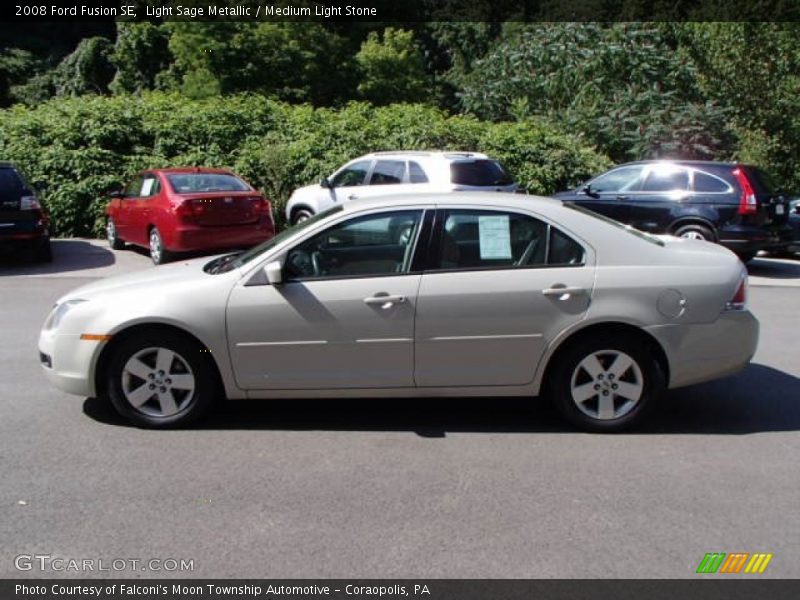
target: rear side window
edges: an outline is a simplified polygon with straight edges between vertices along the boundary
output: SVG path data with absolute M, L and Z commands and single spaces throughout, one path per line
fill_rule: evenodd
M 418 183 L 428 183 L 428 178 L 421 166 L 417 163 L 413 161 L 410 161 L 408 167 L 409 165 L 409 180 L 411 184 Z
M 684 168 L 658 167 L 654 167 L 648 174 L 642 186 L 642 191 L 647 192 L 663 192 L 684 191 L 688 189 L 689 183 L 688 171 Z
M 456 185 L 477 186 L 503 186 L 512 184 L 514 182 L 498 162 L 491 160 L 472 160 L 470 161 L 459 161 L 451 163 L 451 182 Z
M 370 178 L 370 185 L 377 185 L 398 184 L 402 183 L 405 173 L 406 165 L 404 161 L 386 160 L 379 160 L 376 163 Z
M 693 188 L 695 192 L 706 193 L 724 193 L 730 191 L 730 186 L 724 181 L 718 177 L 699 171 L 695 171 L 693 179 Z
M 25 185 L 21 178 L 14 168 L 2 167 L 0 170 L 0 202 L 18 202 L 25 189 Z

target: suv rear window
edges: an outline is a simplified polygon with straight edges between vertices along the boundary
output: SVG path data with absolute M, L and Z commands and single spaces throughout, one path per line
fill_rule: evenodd
M 249 191 L 250 187 L 241 180 L 234 176 L 229 174 L 211 173 L 175 173 L 167 175 L 167 179 L 175 192 L 180 194 L 202 192 L 222 192 Z
M 0 203 L 10 202 L 17 203 L 23 194 L 25 187 L 24 183 L 16 170 L 10 167 L 0 167 Z
M 513 181 L 497 161 L 485 160 L 458 161 L 451 164 L 451 182 L 458 185 L 477 186 L 503 186 L 512 184 Z

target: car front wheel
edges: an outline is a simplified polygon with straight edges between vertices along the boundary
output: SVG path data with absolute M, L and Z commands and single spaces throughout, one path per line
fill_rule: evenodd
M 674 235 L 680 238 L 714 242 L 716 238 L 713 231 L 709 228 L 703 225 L 697 224 L 689 224 L 677 228 Z
M 312 217 L 313 213 L 307 209 L 299 209 L 293 213 L 292 218 L 292 225 L 300 223 Z
M 111 403 L 119 414 L 137 425 L 154 428 L 168 427 L 190 423 L 205 414 L 212 404 L 218 387 L 213 376 L 213 367 L 197 345 L 184 337 L 168 333 L 147 333 L 128 339 L 115 349 L 108 369 L 106 387 Z
M 657 400 L 664 388 L 664 378 L 660 368 L 648 346 L 634 337 L 615 335 L 604 341 L 603 336 L 581 340 L 569 347 L 559 359 L 551 384 L 551 393 L 557 408 L 567 420 L 581 429 L 597 432 L 614 432 L 624 430 L 639 422 Z
M 119 238 L 117 231 L 116 226 L 113 219 L 108 219 L 106 227 L 106 233 L 108 242 L 110 247 L 115 250 L 122 250 L 125 246 L 125 242 Z

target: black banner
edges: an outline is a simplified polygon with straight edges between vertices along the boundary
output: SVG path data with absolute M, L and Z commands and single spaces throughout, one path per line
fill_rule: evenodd
M 370 21 L 409 24 L 440 21 L 698 21 L 800 21 L 800 3 L 785 0 L 470 0 L 146 0 L 16 0 L 0 5 L 0 21 L 19 22 L 149 20 L 154 21 L 294 21 L 349 22 Z
M 141 600 L 236 599 L 309 600 L 398 600 L 408 598 L 424 600 L 654 600 L 752 600 L 760 597 L 775 600 L 794 600 L 800 596 L 800 580 L 772 580 L 729 578 L 700 579 L 689 580 L 369 580 L 231 580 L 115 580 L 111 579 L 57 580 L 0 580 L 0 598 L 20 600 L 119 600 L 135 598 Z

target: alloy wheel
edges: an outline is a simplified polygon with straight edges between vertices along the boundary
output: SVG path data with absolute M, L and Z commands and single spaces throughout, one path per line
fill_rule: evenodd
M 157 230 L 153 229 L 150 234 L 150 254 L 152 259 L 154 263 L 158 264 L 161 262 L 163 249 L 161 239 L 159 234 Z
M 644 379 L 641 368 L 633 358 L 622 351 L 609 349 L 596 351 L 583 358 L 574 369 L 570 381 L 571 398 L 577 408 L 586 415 L 594 419 L 603 420 L 617 419 L 631 412 L 640 401 L 644 391 Z
M 195 377 L 187 361 L 175 351 L 161 347 L 149 347 L 136 352 L 125 364 L 122 371 L 122 391 L 126 400 L 135 410 L 153 417 L 169 417 L 182 411 L 192 400 L 195 390 Z

